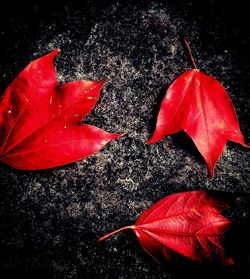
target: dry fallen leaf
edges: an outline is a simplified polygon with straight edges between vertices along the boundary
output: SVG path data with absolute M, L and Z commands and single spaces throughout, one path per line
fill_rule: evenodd
M 50 168 L 70 163 L 90 155 L 98 151 L 110 141 L 121 136 L 121 134 L 110 134 L 99 128 L 89 125 L 81 124 L 81 120 L 86 116 L 95 105 L 99 98 L 99 95 L 105 80 L 99 81 L 91 81 L 81 80 L 60 84 L 57 81 L 53 61 L 59 50 L 55 49 L 54 51 L 30 63 L 7 88 L 2 97 L 0 104 L 0 160 L 9 165 L 16 168 L 26 170 L 34 170 Z
M 159 141 L 167 135 L 171 135 L 183 130 L 189 135 L 204 158 L 207 164 L 210 176 L 214 176 L 214 170 L 216 163 L 222 152 L 228 140 L 239 143 L 245 147 L 249 147 L 244 141 L 233 105 L 225 89 L 216 79 L 201 72 L 197 68 L 190 50 L 188 43 L 186 43 L 195 68 L 186 72 L 181 75 L 170 85 L 162 102 L 158 116 L 155 130 L 153 136 L 147 143 L 150 144 Z
M 220 211 L 227 206 L 225 202 L 210 192 L 202 190 L 198 191 L 184 192 L 167 196 L 148 209 L 144 211 L 135 224 L 131 226 L 127 226 L 110 233 L 99 239 L 99 241 L 103 240 L 118 232 L 128 229 L 132 229 L 135 233 L 141 245 L 146 252 L 159 262 L 166 260 L 170 260 L 177 255 L 181 255 L 195 261 L 201 262 L 205 260 L 212 260 L 215 255 L 220 258 L 222 265 L 233 265 L 233 258 L 227 257 L 222 246 L 222 239 L 224 232 L 229 228 L 230 220 L 220 215 Z

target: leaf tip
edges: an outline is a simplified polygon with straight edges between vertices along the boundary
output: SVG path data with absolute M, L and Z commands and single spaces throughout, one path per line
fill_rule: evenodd
M 107 77 L 101 79 L 100 78 L 99 83 L 103 85 L 109 81 L 110 79 Z
M 208 176 L 211 180 L 214 176 L 215 168 L 217 160 L 215 161 L 212 160 L 208 158 L 204 157 L 203 157 L 205 160 L 207 167 L 208 172 Z
M 245 143 L 243 144 L 242 145 L 242 146 L 249 149 L 250 147 L 250 145 L 246 143 Z
M 52 52 L 55 56 L 61 52 L 62 51 L 58 48 L 54 49 Z
M 208 175 L 209 179 L 213 179 L 214 175 L 214 167 L 210 168 L 208 168 Z
M 61 50 L 58 48 L 57 48 L 53 50 L 48 54 L 48 58 L 49 56 L 51 60 L 52 58 L 52 60 L 59 54 Z
M 124 134 L 120 134 L 119 133 L 115 134 L 112 134 L 112 140 L 117 139 L 123 136 L 124 136 Z
M 157 140 L 157 138 L 156 140 L 154 136 L 153 136 L 145 143 L 148 145 L 149 145 L 156 142 Z

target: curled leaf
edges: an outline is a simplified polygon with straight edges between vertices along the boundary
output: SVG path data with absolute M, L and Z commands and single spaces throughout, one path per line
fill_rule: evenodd
M 105 236 L 100 238 L 99 241 L 103 240 L 117 232 L 127 229 L 132 229 L 135 233 L 141 245 L 146 252 L 159 262 L 170 260 L 177 255 L 181 255 L 195 261 L 200 262 L 207 260 L 212 260 L 215 255 L 220 258 L 222 264 L 229 265 L 233 265 L 233 259 L 225 255 L 222 243 L 222 239 L 224 232 L 229 228 L 230 220 L 220 215 L 220 211 L 227 206 L 223 200 L 216 197 L 211 193 L 203 190 L 198 191 L 184 192 L 167 196 L 148 209 L 143 212 L 134 225 L 122 228 L 110 233 Z

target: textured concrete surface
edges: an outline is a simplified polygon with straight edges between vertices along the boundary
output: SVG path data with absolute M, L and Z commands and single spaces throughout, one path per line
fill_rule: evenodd
M 202 1 L 147 1 L 134 2 L 104 1 L 62 1 L 48 5 L 41 3 L 11 5 L 5 4 L 0 11 L 0 41 L 1 45 L 0 66 L 0 88 L 2 93 L 11 80 L 31 61 L 55 48 L 61 48 L 61 53 L 56 60 L 59 81 L 63 82 L 78 79 L 98 79 L 109 76 L 110 81 L 103 89 L 98 104 L 84 122 L 93 124 L 108 131 L 125 133 L 124 137 L 110 143 L 100 152 L 78 162 L 51 170 L 32 172 L 19 171 L 0 164 L 0 274 L 1 278 L 184 278 L 184 276 L 218 278 L 222 276 L 248 278 L 250 259 L 250 243 L 248 239 L 250 219 L 250 171 L 249 150 L 230 142 L 217 164 L 214 180 L 208 178 L 205 164 L 189 139 L 183 134 L 172 136 L 150 146 L 144 144 L 152 133 L 158 110 L 167 87 L 178 75 L 192 67 L 190 59 L 181 39 L 184 34 L 188 37 L 199 68 L 221 81 L 232 98 L 246 141 L 250 144 L 250 128 L 249 124 L 250 106 L 249 88 L 250 80 L 250 36 L 246 6 L 206 0 Z M 129 231 L 118 235 L 101 244 L 96 243 L 97 238 L 114 229 L 134 223 L 143 211 L 167 194 L 194 189 L 218 190 L 229 194 L 234 204 L 224 213 L 235 222 L 226 238 L 227 250 L 236 258 L 236 265 L 232 270 L 202 267 L 188 262 L 171 265 L 160 266 L 144 253 L 133 234 Z

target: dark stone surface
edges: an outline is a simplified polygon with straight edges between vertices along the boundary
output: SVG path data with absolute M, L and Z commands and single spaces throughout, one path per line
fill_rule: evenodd
M 0 278 L 154 278 L 184 278 L 184 276 L 216 278 L 227 277 L 249 278 L 250 250 L 249 240 L 250 206 L 250 172 L 249 151 L 236 144 L 229 143 L 218 163 L 214 179 L 208 179 L 205 164 L 189 139 L 182 135 L 171 136 L 149 147 L 145 143 L 152 133 L 158 109 L 167 87 L 174 78 L 191 67 L 191 63 L 181 38 L 184 33 L 189 39 L 199 67 L 222 82 L 230 94 L 236 109 L 246 141 L 250 142 L 249 120 L 250 106 L 249 90 L 250 78 L 250 38 L 248 12 L 246 4 L 239 2 L 233 4 L 208 0 L 204 1 L 142 1 L 138 2 L 96 1 L 59 1 L 48 4 L 37 2 L 33 3 L 5 4 L 0 11 L 0 86 L 1 92 L 28 62 L 58 47 L 62 51 L 56 61 L 59 82 L 80 79 L 97 79 L 108 76 L 111 80 L 103 89 L 99 103 L 85 121 L 111 132 L 124 132 L 125 136 L 107 145 L 102 151 L 76 163 L 50 170 L 33 172 L 19 171 L 0 164 Z M 230 194 L 234 205 L 225 212 L 235 223 L 226 238 L 229 251 L 236 258 L 236 265 L 232 270 L 201 267 L 191 263 L 181 263 L 174 266 L 160 266 L 146 255 L 131 232 L 124 232 L 101 244 L 96 243 L 97 238 L 114 229 L 134 223 L 143 210 L 168 194 L 193 189 L 218 190 Z

